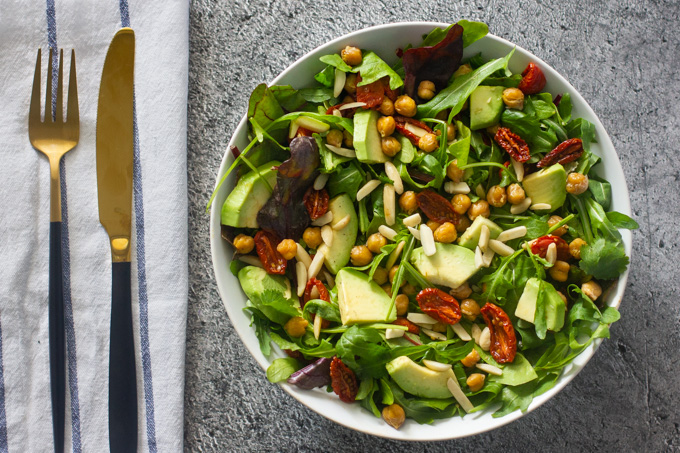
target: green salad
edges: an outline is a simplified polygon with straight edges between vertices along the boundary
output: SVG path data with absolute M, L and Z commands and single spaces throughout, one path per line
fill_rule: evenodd
M 235 159 L 222 180 L 235 171 L 239 177 L 221 209 L 222 237 L 235 247 L 230 269 L 239 279 L 262 353 L 271 357 L 274 344 L 286 354 L 273 360 L 266 373 L 270 382 L 286 382 L 306 391 L 319 387 L 336 393 L 343 404 L 358 404 L 397 429 L 409 418 L 421 423 L 489 409 L 496 418 L 528 407 L 532 399 L 553 387 L 566 366 L 596 339 L 609 337 L 609 325 L 619 319 L 618 310 L 605 304 L 606 295 L 629 264 L 619 229 L 638 228 L 634 220 L 611 209 L 612 185 L 596 174 L 600 159 L 590 148 L 597 140 L 594 124 L 573 116 L 570 94 L 545 92 L 546 75 L 533 61 L 518 75 L 507 68 L 515 50 L 500 59 L 487 59 L 483 53 L 464 56 L 464 48 L 487 34 L 487 25 L 463 20 L 444 29 L 435 28 L 418 43 L 396 51 L 397 62 L 390 66 L 394 56 L 348 46 L 320 58 L 322 70 L 309 76 L 307 88 L 258 85 L 251 95 L 248 110 L 250 142 L 244 149 L 231 148 Z

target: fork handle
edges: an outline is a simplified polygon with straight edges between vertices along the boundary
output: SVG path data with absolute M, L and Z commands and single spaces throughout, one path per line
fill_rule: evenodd
M 65 408 L 65 338 L 64 315 L 62 258 L 62 222 L 50 222 L 50 231 L 49 274 L 49 287 L 48 298 L 50 371 L 54 448 L 55 452 L 60 453 L 64 452 Z

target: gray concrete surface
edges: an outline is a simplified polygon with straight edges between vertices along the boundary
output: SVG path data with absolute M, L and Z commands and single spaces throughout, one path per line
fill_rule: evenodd
M 411 2 L 387 0 L 346 1 L 193 0 L 191 8 L 188 159 L 190 222 L 190 293 L 186 356 L 185 451 L 553 451 L 678 451 L 680 447 L 680 343 L 677 222 L 680 217 L 680 172 L 678 119 L 680 115 L 680 39 L 677 34 L 680 12 L 678 1 L 591 0 L 449 1 L 422 0 Z M 226 143 L 244 112 L 249 93 L 258 82 L 270 80 L 301 55 L 332 38 L 374 24 L 412 20 L 455 21 L 462 18 L 486 21 L 492 32 L 529 49 L 563 74 L 590 103 L 608 130 L 621 159 L 631 193 L 633 212 L 641 227 L 634 235 L 634 258 L 620 322 L 582 373 L 563 391 L 544 406 L 516 422 L 489 433 L 462 440 L 423 444 L 412 444 L 379 439 L 338 426 L 300 405 L 275 385 L 270 385 L 235 333 L 218 296 L 210 261 L 206 206 Z

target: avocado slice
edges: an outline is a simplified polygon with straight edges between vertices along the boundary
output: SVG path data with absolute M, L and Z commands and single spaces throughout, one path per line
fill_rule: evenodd
M 452 288 L 457 288 L 467 281 L 478 270 L 475 264 L 474 252 L 467 248 L 452 244 L 448 244 L 436 243 L 436 253 L 431 256 L 426 256 L 422 247 L 413 250 L 411 257 L 411 261 L 421 274 L 431 283 L 437 285 L 443 285 Z
M 490 234 L 490 239 L 496 239 L 503 230 L 496 224 L 492 221 L 479 215 L 461 236 L 459 240 L 459 245 L 474 251 L 478 244 L 481 232 L 481 228 L 484 224 L 489 228 Z
M 265 291 L 270 290 L 278 292 L 282 294 L 284 298 L 290 301 L 291 306 L 299 309 L 299 302 L 295 293 L 292 293 L 290 283 L 288 279 L 281 275 L 276 275 L 268 274 L 263 268 L 252 266 L 247 266 L 238 271 L 238 278 L 241 286 L 244 292 L 253 305 L 272 321 L 279 324 L 285 324 L 291 317 L 271 307 L 260 302 L 261 296 Z
M 440 399 L 451 398 L 452 395 L 447 386 L 447 382 L 449 378 L 456 379 L 452 369 L 445 371 L 435 371 L 417 364 L 409 356 L 400 356 L 391 361 L 386 364 L 387 371 L 398 386 L 408 393 L 425 398 L 433 398 Z
M 387 311 L 391 304 L 391 299 L 379 285 L 365 274 L 355 270 L 345 268 L 338 272 L 335 280 L 338 291 L 338 304 L 343 326 L 360 323 L 383 322 L 393 322 L 396 318 L 396 308 L 392 306 L 392 310 L 388 315 Z
M 331 247 L 327 248 L 325 256 L 325 264 L 329 271 L 335 274 L 349 262 L 351 251 L 356 241 L 358 230 L 358 218 L 350 196 L 346 194 L 342 194 L 332 199 L 329 203 L 329 210 L 333 215 L 333 219 L 330 224 L 331 228 L 349 214 L 350 220 L 346 227 L 339 230 L 333 230 L 333 238 Z
M 523 292 L 520 298 L 515 311 L 515 316 L 529 322 L 534 323 L 536 307 L 538 301 L 539 293 L 543 290 L 546 324 L 547 330 L 558 331 L 563 327 L 566 309 L 565 303 L 559 295 L 553 285 L 537 278 L 530 278 L 527 282 Z
M 274 167 L 282 164 L 277 161 L 270 161 L 257 168 L 258 171 L 252 171 L 246 174 L 239 179 L 233 191 L 229 194 L 222 207 L 221 214 L 221 223 L 224 225 L 241 228 L 258 228 L 257 217 L 258 213 L 266 203 L 271 195 L 271 190 L 276 184 L 276 179 L 277 173 Z
M 354 132 L 353 141 L 357 159 L 362 162 L 369 163 L 385 163 L 389 158 L 382 151 L 381 138 L 377 128 L 377 122 L 380 115 L 378 111 L 359 109 L 354 116 Z
M 502 100 L 502 94 L 505 88 L 501 86 L 478 86 L 471 94 L 469 99 L 470 117 L 470 130 L 476 130 L 486 128 L 497 124 L 500 120 L 501 115 L 504 109 L 504 104 Z
M 551 207 L 550 211 L 554 211 L 563 205 L 566 199 L 566 172 L 561 164 L 555 164 L 525 177 L 522 184 L 527 196 L 531 198 L 532 204 L 543 203 L 548 203 Z

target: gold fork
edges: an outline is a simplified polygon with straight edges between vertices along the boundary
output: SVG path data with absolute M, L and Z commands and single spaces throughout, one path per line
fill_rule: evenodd
M 50 168 L 50 235 L 48 300 L 49 304 L 49 334 L 50 374 L 54 439 L 55 451 L 59 453 L 64 451 L 65 395 L 65 338 L 63 294 L 61 216 L 60 160 L 64 154 L 74 148 L 79 140 L 79 114 L 76 80 L 75 51 L 71 52 L 71 63 L 69 79 L 66 121 L 63 115 L 63 50 L 60 50 L 56 102 L 53 112 L 52 91 L 52 68 L 53 51 L 50 47 L 46 88 L 44 120 L 41 120 L 41 105 L 40 101 L 41 85 L 41 49 L 38 50 L 30 106 L 28 124 L 29 138 L 33 147 L 48 157 Z

